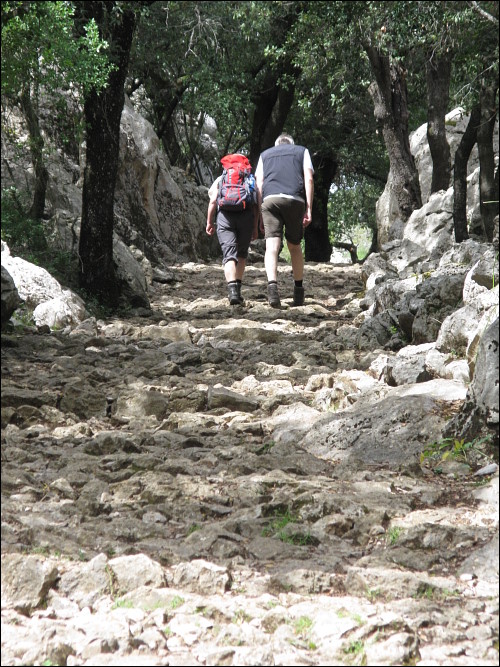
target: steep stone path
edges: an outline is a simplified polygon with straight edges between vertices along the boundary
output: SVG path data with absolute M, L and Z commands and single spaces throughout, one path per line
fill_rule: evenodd
M 275 311 L 267 306 L 263 264 L 249 265 L 243 290 L 246 305 L 232 308 L 226 302 L 221 266 L 188 264 L 172 268 L 169 281 L 154 287 L 153 312 L 97 321 L 90 319 L 71 332 L 16 331 L 2 337 L 2 665 L 53 664 L 84 665 L 498 665 L 498 545 L 498 478 L 438 476 L 409 460 L 407 466 L 343 466 L 305 451 L 295 428 L 323 412 L 348 409 L 378 352 L 360 352 L 353 347 L 362 285 L 358 267 L 308 265 L 305 306 L 292 309 L 290 267 L 280 265 L 283 308 Z

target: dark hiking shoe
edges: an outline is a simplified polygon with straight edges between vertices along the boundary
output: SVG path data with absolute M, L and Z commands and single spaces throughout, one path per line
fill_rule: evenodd
M 228 293 L 228 297 L 230 305 L 238 305 L 244 302 L 240 293 L 240 285 L 236 283 L 232 283 L 227 285 Z
M 271 307 L 278 308 L 282 305 L 281 304 L 278 291 L 278 287 L 276 283 L 268 284 L 268 300 Z
M 237 285 L 236 283 L 232 284 L 227 284 L 228 297 L 230 305 L 236 305 L 240 303 L 239 299 Z
M 239 304 L 243 304 L 244 303 L 244 299 L 243 298 L 241 295 L 241 283 L 237 283 L 237 295 L 239 300 Z
M 302 287 L 294 286 L 293 299 L 293 305 L 296 306 L 302 306 L 304 303 L 304 288 Z

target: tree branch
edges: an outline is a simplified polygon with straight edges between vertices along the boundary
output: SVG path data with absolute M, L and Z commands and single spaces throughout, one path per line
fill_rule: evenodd
M 498 18 L 487 12 L 479 6 L 478 2 L 474 0 L 468 3 L 472 8 L 475 11 L 483 18 L 497 25 L 499 24 Z

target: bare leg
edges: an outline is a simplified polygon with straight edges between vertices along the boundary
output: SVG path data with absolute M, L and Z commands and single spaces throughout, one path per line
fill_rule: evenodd
M 266 241 L 266 249 L 264 262 L 268 281 L 277 281 L 277 273 L 278 257 L 281 244 L 281 238 L 268 238 Z
M 246 259 L 240 257 L 237 264 L 234 260 L 229 260 L 224 266 L 224 270 L 226 282 L 233 282 L 237 280 L 242 280 L 246 265 Z
M 236 280 L 242 280 L 246 265 L 246 258 L 241 258 L 241 256 L 238 260 L 238 264 L 236 266 Z
M 301 245 L 297 245 L 287 242 L 288 247 L 290 254 L 292 266 L 292 271 L 294 280 L 299 281 L 303 279 L 304 260 Z
M 236 281 L 237 277 L 237 263 L 233 260 L 228 260 L 224 265 L 224 271 L 226 282 L 232 282 Z

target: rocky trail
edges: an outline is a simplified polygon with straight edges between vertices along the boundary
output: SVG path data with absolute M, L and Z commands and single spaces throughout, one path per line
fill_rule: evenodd
M 152 287 L 152 310 L 101 320 L 90 318 L 71 331 L 12 330 L 2 336 L 2 665 L 498 665 L 498 475 L 457 474 L 451 460 L 439 473 L 420 463 L 419 453 L 436 431 L 435 402 L 452 414 L 463 397 L 452 383 L 425 382 L 403 388 L 386 385 L 377 369 L 382 350 L 357 350 L 352 341 L 360 319 L 363 284 L 357 266 L 307 265 L 305 306 L 292 308 L 290 268 L 280 264 L 281 310 L 267 306 L 263 264 L 249 264 L 242 292 L 246 304 L 230 308 L 227 302 L 221 266 L 193 263 L 174 266 Z M 335 446 L 337 435 L 321 436 L 335 423 L 351 446 Z M 374 426 L 376 416 L 386 417 L 385 430 Z M 421 397 L 422 385 L 429 385 L 432 396 Z M 421 437 L 410 435 L 409 424 Z

